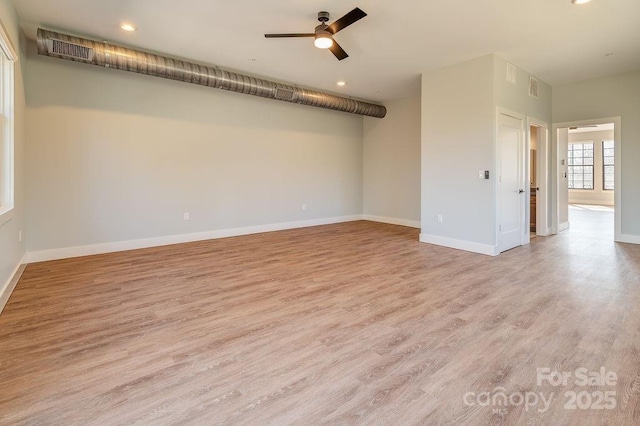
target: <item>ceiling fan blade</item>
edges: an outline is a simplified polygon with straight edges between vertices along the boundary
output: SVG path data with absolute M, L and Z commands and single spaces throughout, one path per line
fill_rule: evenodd
M 335 34 L 350 25 L 367 16 L 365 12 L 360 9 L 356 7 L 356 8 L 349 12 L 345 15 L 327 27 L 326 30 L 330 32 L 331 34 Z
M 568 128 L 571 130 L 576 130 L 582 128 L 596 128 L 599 126 L 597 125 L 581 125 L 579 126 L 572 126 Z
M 342 60 L 348 57 L 349 56 L 339 44 L 334 40 L 333 44 L 329 49 L 336 57 L 338 60 Z
M 314 37 L 316 33 L 286 33 L 284 34 L 265 34 L 265 38 L 285 38 L 304 37 Z

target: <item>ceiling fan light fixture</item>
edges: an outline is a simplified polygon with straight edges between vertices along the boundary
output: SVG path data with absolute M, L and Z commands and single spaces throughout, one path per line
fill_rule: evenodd
M 318 48 L 323 49 L 327 49 L 333 46 L 333 40 L 331 34 L 327 31 L 320 31 L 316 33 L 314 41 L 314 45 Z

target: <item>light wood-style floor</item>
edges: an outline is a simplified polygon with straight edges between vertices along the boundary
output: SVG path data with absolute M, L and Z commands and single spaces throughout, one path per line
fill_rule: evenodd
M 617 244 L 599 231 L 612 220 L 612 213 L 572 211 L 572 229 L 557 236 L 535 238 L 531 244 L 494 258 L 418 243 L 418 230 L 363 221 L 29 265 L 0 318 L 0 425 L 265 424 L 374 424 L 385 425 L 438 424 L 592 424 L 631 425 L 640 423 L 640 246 Z M 537 367 L 563 372 L 579 369 L 614 371 L 618 378 L 616 386 L 577 386 L 574 375 L 566 386 L 536 385 Z M 567 392 L 615 391 L 616 409 L 565 409 Z M 555 395 L 549 407 L 517 405 L 517 395 Z M 482 405 L 487 391 L 493 396 L 502 390 L 514 402 L 508 406 Z M 589 213 L 600 224 L 588 226 Z

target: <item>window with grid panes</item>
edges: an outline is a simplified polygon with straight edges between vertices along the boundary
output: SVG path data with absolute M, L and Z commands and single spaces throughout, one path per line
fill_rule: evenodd
M 16 54 L 11 45 L 2 25 L 0 25 L 0 226 L 13 209 L 14 199 L 14 164 L 13 117 L 14 101 L 13 96 L 14 62 L 16 58 Z
M 586 189 L 590 190 L 594 189 L 594 144 L 591 142 L 586 142 L 582 143 L 570 143 L 568 149 L 568 185 L 569 189 Z
M 614 141 L 602 141 L 603 155 L 603 190 L 614 190 L 615 173 L 614 172 Z

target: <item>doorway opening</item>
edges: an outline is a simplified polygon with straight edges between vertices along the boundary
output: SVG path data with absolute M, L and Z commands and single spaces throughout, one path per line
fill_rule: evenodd
M 551 235 L 550 190 L 551 177 L 550 170 L 550 135 L 548 123 L 534 118 L 525 116 L 502 108 L 498 108 L 497 122 L 496 179 L 497 206 L 496 227 L 497 254 L 518 246 L 529 244 L 532 237 L 530 230 L 535 225 L 535 235 L 546 236 Z
M 620 233 L 620 199 L 619 195 L 620 181 L 620 117 L 554 124 L 556 145 L 554 166 L 556 170 L 554 221 L 554 234 L 571 228 L 572 234 L 589 236 L 596 239 L 618 240 Z
M 551 229 L 549 225 L 551 221 L 551 216 L 549 213 L 549 184 L 550 180 L 549 173 L 549 127 L 547 123 L 528 117 L 528 180 L 529 184 L 528 197 L 528 240 L 537 236 L 547 236 L 551 234 Z

